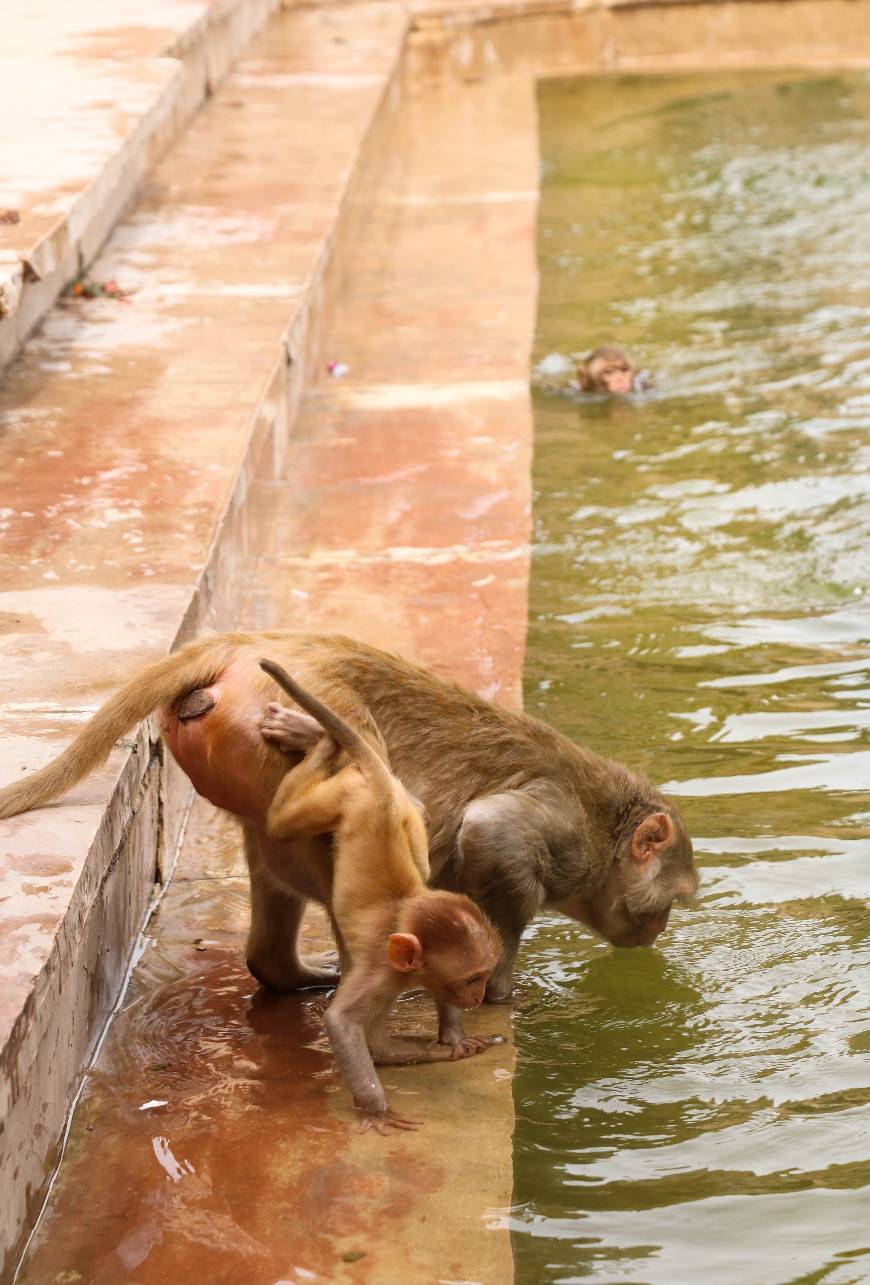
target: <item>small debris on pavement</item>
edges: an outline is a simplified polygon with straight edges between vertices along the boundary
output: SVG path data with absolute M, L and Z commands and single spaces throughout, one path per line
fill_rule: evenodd
M 349 365 L 343 362 L 329 361 L 327 364 L 327 370 L 329 374 L 335 378 L 340 378 L 349 373 L 350 369 Z
M 2 209 L 0 212 L 0 224 L 10 225 L 19 224 L 21 215 L 17 209 Z
M 78 278 L 69 284 L 65 292 L 74 296 L 89 299 L 101 297 L 106 297 L 128 302 L 133 291 L 120 286 L 113 280 L 99 282 L 89 278 Z

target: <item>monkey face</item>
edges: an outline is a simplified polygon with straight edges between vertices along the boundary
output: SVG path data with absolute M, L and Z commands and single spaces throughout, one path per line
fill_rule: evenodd
M 573 901 L 570 909 L 560 906 L 614 946 L 623 947 L 651 946 L 668 924 L 670 905 L 660 910 L 635 913 L 629 911 L 625 902 L 625 893 L 618 876 L 611 873 L 603 888 L 591 896 Z
M 592 893 L 556 904 L 556 909 L 583 923 L 614 946 L 623 947 L 651 946 L 667 926 L 672 902 L 674 896 L 669 886 L 654 884 L 657 898 L 654 903 L 650 897 L 642 909 L 633 908 L 637 897 L 637 872 L 633 863 L 615 861 L 602 885 Z
M 483 1001 L 487 983 L 498 961 L 498 953 L 488 950 L 482 952 L 469 942 L 457 942 L 455 949 L 430 955 L 420 979 L 437 999 L 456 1007 L 468 1010 L 478 1007 Z
M 597 377 L 597 382 L 601 390 L 613 395 L 627 395 L 633 390 L 634 370 L 628 360 L 620 362 L 609 362 L 602 366 Z
M 613 395 L 628 395 L 634 390 L 636 369 L 630 357 L 621 349 L 611 345 L 601 345 L 578 365 L 577 374 L 581 389 L 586 392 Z
M 448 1002 L 457 1007 L 468 1010 L 478 1007 L 483 1001 L 487 982 L 492 971 L 492 966 L 483 971 L 477 972 L 445 985 L 444 997 Z

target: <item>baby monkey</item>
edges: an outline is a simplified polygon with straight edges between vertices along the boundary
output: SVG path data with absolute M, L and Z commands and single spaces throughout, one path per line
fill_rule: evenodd
M 602 345 L 597 347 L 586 357 L 578 363 L 576 372 L 578 384 L 583 392 L 612 395 L 625 395 L 646 390 L 655 384 L 650 372 L 638 370 L 624 349 L 611 345 Z
M 412 799 L 372 746 L 332 710 L 298 685 L 278 664 L 262 659 L 261 666 L 327 733 L 282 777 L 266 817 L 269 836 L 286 840 L 333 833 L 334 867 L 331 910 L 342 962 L 341 982 L 324 1019 L 339 1071 L 362 1114 L 362 1130 L 415 1129 L 419 1123 L 392 1113 L 374 1066 L 455 1060 L 482 1052 L 488 1041 L 464 1037 L 456 1009 L 478 1008 L 500 954 L 500 939 L 478 906 L 462 894 L 427 889 L 428 847 L 424 823 Z M 385 1021 L 400 992 L 422 986 L 432 994 L 439 1011 L 439 1041 L 388 1035 Z

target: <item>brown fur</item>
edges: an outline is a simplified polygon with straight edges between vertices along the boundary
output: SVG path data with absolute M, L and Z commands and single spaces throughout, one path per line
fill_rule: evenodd
M 286 989 L 332 980 L 331 974 L 300 962 L 294 944 L 305 898 L 329 901 L 330 864 L 324 839 L 315 839 L 305 853 L 268 834 L 265 820 L 272 797 L 288 765 L 284 753 L 260 740 L 259 720 L 279 689 L 256 665 L 260 654 L 273 654 L 383 755 L 403 786 L 424 803 L 429 821 L 429 856 L 435 885 L 472 896 L 501 932 L 504 956 L 490 983 L 490 998 L 509 995 L 514 959 L 523 927 L 546 905 L 565 911 L 619 944 L 646 944 L 664 924 L 673 899 L 692 894 L 697 883 L 690 843 L 677 809 L 642 777 L 577 745 L 536 719 L 502 709 L 395 656 L 343 637 L 272 632 L 225 635 L 196 643 L 140 672 L 97 714 L 60 758 L 39 773 L 0 791 L 0 816 L 9 816 L 62 794 L 106 756 L 115 740 L 160 705 L 167 742 L 202 794 L 241 817 L 251 878 L 252 921 L 247 954 L 255 977 Z M 193 689 L 210 684 L 218 699 L 212 711 L 181 725 L 171 708 Z M 652 842 L 636 843 L 640 826 L 652 823 Z
M 269 810 L 267 825 L 270 836 L 283 839 L 333 833 L 332 914 L 342 953 L 342 980 L 325 1022 L 337 1061 L 366 1124 L 378 1129 L 414 1127 L 414 1122 L 392 1114 L 372 1063 L 453 1060 L 483 1051 L 485 1041 L 453 1037 L 456 1024 L 452 1007 L 476 1007 L 484 997 L 486 983 L 499 958 L 500 945 L 494 930 L 471 900 L 455 893 L 430 891 L 425 884 L 428 867 L 425 828 L 416 807 L 378 753 L 356 731 L 273 662 L 263 660 L 262 666 L 328 733 L 283 777 Z M 439 1007 L 441 1039 L 431 1044 L 391 1038 L 386 1031 L 387 1014 L 399 993 L 420 983 L 429 990 Z M 409 968 L 393 965 L 391 949 L 412 960 Z

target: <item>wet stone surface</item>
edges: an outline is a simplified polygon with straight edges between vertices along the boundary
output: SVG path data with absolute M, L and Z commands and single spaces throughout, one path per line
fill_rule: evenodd
M 140 960 L 94 1071 L 89 1072 L 51 1206 L 36 1235 L 20 1278 L 35 1285 L 76 1280 L 106 1284 L 125 1279 L 157 1284 L 189 1272 L 219 1282 L 331 1281 L 414 1278 L 433 1259 L 461 1277 L 470 1249 L 444 1245 L 444 1230 L 415 1232 L 416 1248 L 395 1235 L 414 1209 L 414 1227 L 435 1217 L 453 1165 L 463 1169 L 488 1150 L 479 1126 L 463 1125 L 464 1139 L 455 1139 L 457 1112 L 486 1120 L 488 1085 L 504 1060 L 492 1049 L 485 1079 L 470 1063 L 383 1072 L 387 1092 L 409 1115 L 427 1118 L 418 1142 L 357 1134 L 321 1028 L 328 991 L 283 997 L 259 989 L 243 964 L 243 948 L 248 919 L 248 895 L 235 824 L 204 803 L 195 805 L 182 866 L 148 927 Z M 434 1031 L 434 1008 L 422 997 L 401 1004 L 396 1027 L 409 1033 Z M 305 950 L 314 955 L 332 948 L 323 913 L 311 912 L 305 931 Z M 475 1014 L 474 1030 L 486 1031 L 489 1014 Z

